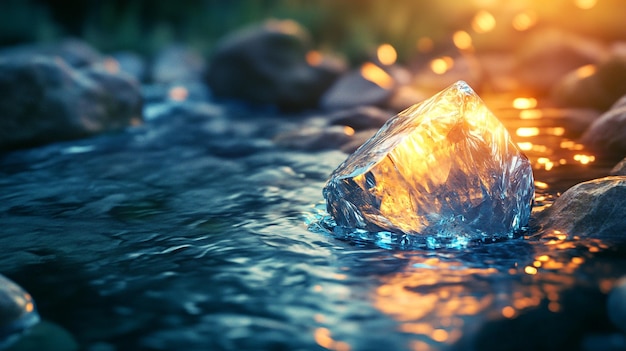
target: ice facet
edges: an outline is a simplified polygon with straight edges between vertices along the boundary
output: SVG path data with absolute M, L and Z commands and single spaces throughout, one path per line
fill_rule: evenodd
M 532 167 L 527 158 L 521 153 L 505 128 L 470 87 L 464 81 L 459 81 L 432 97 L 403 111 L 391 119 L 370 139 L 351 155 L 334 171 L 323 190 L 328 210 L 339 226 L 346 228 L 358 228 L 373 232 L 386 231 L 403 234 L 407 237 L 443 238 L 468 240 L 510 237 L 529 221 L 534 190 Z

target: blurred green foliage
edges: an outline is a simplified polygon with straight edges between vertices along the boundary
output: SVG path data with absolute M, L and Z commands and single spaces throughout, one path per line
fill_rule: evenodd
M 427 36 L 438 45 L 451 45 L 450 34 L 459 29 L 468 30 L 473 14 L 480 8 L 498 8 L 503 15 L 526 9 L 534 10 L 546 22 L 589 34 L 621 39 L 626 38 L 626 22 L 622 19 L 626 0 L 602 0 L 594 9 L 586 11 L 577 10 L 574 5 L 575 0 L 519 0 L 503 2 L 488 0 L 270 0 L 187 0 L 165 1 L 137 0 L 0 0 L 0 46 L 4 46 L 33 41 L 49 41 L 68 36 L 83 38 L 102 51 L 130 50 L 149 55 L 170 42 L 175 41 L 186 43 L 208 54 L 217 41 L 226 34 L 245 25 L 260 22 L 268 18 L 292 19 L 300 23 L 310 31 L 317 46 L 324 50 L 341 52 L 354 63 L 364 59 L 381 43 L 390 43 L 397 49 L 401 60 L 406 60 L 414 53 L 418 39 Z M 515 42 L 501 35 L 504 39 L 491 45 L 513 47 Z

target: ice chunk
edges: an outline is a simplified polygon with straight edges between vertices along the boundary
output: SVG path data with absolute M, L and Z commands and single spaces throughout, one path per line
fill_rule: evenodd
M 402 240 L 423 236 L 425 243 L 444 238 L 443 242 L 454 242 L 481 239 L 493 239 L 511 236 L 528 223 L 534 192 L 532 168 L 527 158 L 521 153 L 505 128 L 470 87 L 464 81 L 459 81 L 429 99 L 407 109 L 391 119 L 370 139 L 351 155 L 334 171 L 323 190 L 328 210 L 339 226 L 346 228 L 358 228 L 373 232 L 387 231 L 404 235 Z

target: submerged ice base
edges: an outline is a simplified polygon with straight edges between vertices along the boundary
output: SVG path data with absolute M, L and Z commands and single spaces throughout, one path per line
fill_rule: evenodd
M 466 83 L 459 81 L 431 98 L 409 108 L 392 118 L 370 139 L 351 155 L 334 171 L 323 190 L 328 210 L 339 227 L 365 230 L 369 232 L 387 232 L 405 234 L 405 238 L 422 235 L 425 239 L 470 240 L 510 237 L 528 223 L 534 194 L 533 174 L 531 164 L 512 141 L 507 130 Z

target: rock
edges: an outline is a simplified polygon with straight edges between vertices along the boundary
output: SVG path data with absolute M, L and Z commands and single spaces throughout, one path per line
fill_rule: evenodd
M 609 294 L 607 304 L 607 309 L 609 318 L 614 325 L 625 333 L 626 333 L 626 278 L 622 278 L 622 279 L 618 281 Z
M 109 131 L 117 130 L 141 121 L 141 98 L 138 85 L 135 81 L 123 75 L 114 75 L 95 69 L 74 70 L 58 58 L 35 57 L 24 61 L 0 59 L 0 91 L 4 91 L 0 98 L 0 150 L 32 146 L 55 141 L 72 139 Z
M 611 176 L 577 184 L 565 192 L 554 202 L 552 206 L 539 215 L 538 222 L 545 232 L 557 230 L 572 236 L 591 237 L 605 239 L 611 239 L 626 242 L 626 221 L 623 215 L 623 210 L 626 205 L 626 176 Z
M 387 231 L 399 234 L 398 241 L 408 242 L 407 247 L 460 247 L 472 242 L 510 237 L 528 223 L 534 193 L 532 169 L 529 161 L 519 150 L 504 127 L 466 83 L 459 81 L 431 98 L 402 112 L 391 119 L 370 139 L 335 170 L 326 184 L 323 191 L 328 210 L 340 228 L 361 229 L 371 232 Z
M 534 31 L 527 41 L 519 45 L 520 49 L 517 55 L 517 62 L 514 69 L 521 86 L 531 89 L 531 93 L 542 94 L 548 93 L 552 89 L 553 85 L 568 73 L 582 66 L 599 62 L 607 49 L 596 41 L 551 28 Z
M 16 61 L 21 61 L 28 60 L 34 56 L 38 56 L 59 57 L 71 66 L 77 68 L 84 67 L 98 63 L 102 58 L 101 54 L 88 44 L 83 41 L 75 39 L 66 39 L 57 43 L 47 44 L 26 44 L 7 48 L 0 51 L 0 57 L 7 58 Z
M 166 84 L 189 82 L 194 82 L 202 79 L 205 74 L 206 68 L 205 60 L 200 53 L 184 46 L 175 44 L 165 48 L 158 53 L 153 63 L 151 74 L 151 79 L 153 83 Z
M 350 154 L 354 152 L 368 140 L 375 135 L 378 129 L 365 129 L 355 133 L 351 140 L 340 147 L 341 151 Z
M 307 54 L 310 49 L 309 35 L 303 28 L 293 21 L 279 21 L 273 20 L 260 25 L 244 29 L 223 38 L 216 47 L 210 62 L 207 80 L 214 94 L 220 97 L 243 99 L 256 103 L 276 105 L 283 109 L 298 110 L 316 106 L 321 96 L 331 85 L 344 69 L 320 58 L 307 60 Z
M 339 125 L 348 126 L 352 128 L 356 131 L 367 129 L 375 128 L 377 129 L 383 126 L 386 121 L 392 116 L 386 111 L 373 106 L 362 106 L 349 109 L 337 111 L 328 116 L 329 125 Z
M 616 176 L 626 176 L 626 158 L 623 159 L 613 167 L 609 174 L 609 175 Z
M 553 91 L 554 100 L 559 104 L 567 106 L 593 108 L 604 111 L 611 107 L 616 101 L 626 93 L 626 56 L 614 56 L 595 65 L 590 65 L 584 66 L 566 75 L 555 87 Z
M 0 274 L 0 350 L 18 341 L 22 333 L 31 328 L 39 322 L 39 316 L 35 308 L 34 302 L 31 296 L 19 286 L 12 281 Z
M 395 83 L 392 77 L 383 70 L 371 63 L 367 63 L 359 70 L 355 70 L 348 73 L 339 78 L 322 97 L 320 103 L 320 107 L 325 110 L 335 110 L 348 109 L 363 106 L 377 106 L 382 107 L 387 105 L 391 98 L 395 87 Z M 375 71 L 369 79 L 364 78 L 369 75 L 368 71 Z M 380 82 L 373 82 L 379 76 Z
M 42 321 L 34 327 L 23 337 L 6 351 L 38 351 L 42 350 L 51 351 L 74 351 L 79 350 L 79 345 L 71 334 L 66 330 L 60 326 L 52 322 Z
M 586 130 L 581 138 L 581 142 L 591 151 L 601 158 L 615 160 L 619 160 L 626 156 L 626 95 L 614 104 L 612 108 L 593 122 L 590 127 Z
M 314 151 L 326 149 L 337 149 L 351 140 L 354 130 L 346 130 L 346 128 L 341 126 L 321 127 L 309 126 L 294 131 L 282 133 L 276 136 L 274 140 L 276 144 L 282 147 L 310 151 Z

